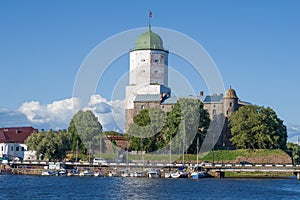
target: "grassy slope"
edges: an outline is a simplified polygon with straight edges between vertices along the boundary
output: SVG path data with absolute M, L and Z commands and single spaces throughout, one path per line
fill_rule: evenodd
M 282 150 L 278 149 L 272 150 L 261 149 L 255 150 L 248 150 L 242 149 L 244 150 L 226 150 L 214 151 L 214 161 L 219 162 L 237 163 L 245 161 L 252 163 L 263 163 L 288 164 L 292 164 L 292 161 L 290 157 L 287 153 Z M 201 159 L 203 160 L 212 161 L 213 159 L 212 152 L 210 152 Z
M 262 149 L 258 150 L 214 150 L 214 162 L 219 163 L 239 163 L 245 161 L 252 163 L 261 163 L 282 164 L 292 164 L 291 158 L 287 153 L 283 151 L 278 149 L 274 150 L 267 150 Z M 145 161 L 150 161 L 169 162 L 171 156 L 167 154 L 146 154 L 143 156 Z M 199 162 L 205 161 L 212 162 L 213 160 L 212 152 L 205 155 L 199 156 Z M 184 157 L 185 162 L 196 163 L 196 155 L 188 154 Z M 129 154 L 127 159 L 137 161 L 141 159 L 141 154 Z M 174 154 L 172 156 L 172 161 L 180 162 L 182 159 L 182 155 Z M 109 160 L 116 158 L 116 155 L 110 154 L 103 154 L 100 156 L 106 159 Z M 81 154 L 82 159 L 88 160 L 86 155 L 85 158 Z

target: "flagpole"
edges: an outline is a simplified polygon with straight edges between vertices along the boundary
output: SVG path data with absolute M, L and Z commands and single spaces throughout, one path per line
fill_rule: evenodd
M 150 25 L 150 20 L 152 17 L 152 11 L 150 9 L 149 14 L 149 16 L 148 21 L 149 19 L 148 24 L 149 29 L 150 31 L 151 23 Z

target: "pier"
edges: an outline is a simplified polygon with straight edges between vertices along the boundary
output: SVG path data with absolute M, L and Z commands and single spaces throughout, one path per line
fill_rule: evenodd
M 17 161 L 8 163 L 11 169 L 16 171 L 21 170 L 33 169 L 32 171 L 39 171 L 54 165 L 60 166 L 64 165 L 67 169 L 71 169 L 76 166 L 78 169 L 88 167 L 92 169 L 96 169 L 100 168 L 106 171 L 110 171 L 114 170 L 117 171 L 121 171 L 125 169 L 137 170 L 146 169 L 159 169 L 163 171 L 167 169 L 174 170 L 182 166 L 182 164 L 177 164 L 162 162 L 131 162 L 127 163 L 123 162 L 114 162 L 102 164 L 98 163 L 80 162 L 57 162 L 35 161 L 22 161 Z M 296 175 L 298 180 L 300 180 L 300 165 L 282 164 L 244 164 L 246 165 L 238 164 L 217 164 L 206 163 L 200 166 L 215 177 L 221 178 L 225 178 L 227 172 L 236 173 L 246 172 L 253 173 L 285 173 L 292 174 Z M 196 167 L 192 164 L 184 164 L 185 167 L 190 169 Z

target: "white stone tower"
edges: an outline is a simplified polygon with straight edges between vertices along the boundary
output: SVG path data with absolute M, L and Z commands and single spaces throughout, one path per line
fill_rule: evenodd
M 134 49 L 130 51 L 130 64 L 129 83 L 126 87 L 126 118 L 125 131 L 127 131 L 129 124 L 133 123 L 134 109 L 134 100 L 138 94 L 158 94 L 161 98 L 165 95 L 170 95 L 171 91 L 168 87 L 168 51 L 163 48 L 163 41 L 159 35 L 151 31 L 151 27 L 149 24 L 148 31 L 142 34 L 137 38 Z

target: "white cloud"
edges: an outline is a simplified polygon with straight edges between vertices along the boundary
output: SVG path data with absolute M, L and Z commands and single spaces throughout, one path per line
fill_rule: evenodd
M 85 110 L 89 110 L 93 111 L 96 116 L 97 116 L 105 131 L 110 130 L 110 131 L 114 131 L 123 132 L 124 128 L 125 121 L 125 114 L 124 105 L 125 101 L 123 100 L 117 100 L 109 101 L 99 95 L 92 95 L 88 106 L 83 109 Z
M 288 138 L 288 142 L 290 142 L 297 143 L 298 141 L 299 136 L 300 138 L 300 125 L 290 124 L 287 125 Z
M 41 127 L 45 129 L 50 129 L 50 128 L 55 130 L 60 129 L 67 129 L 70 121 L 73 116 L 80 108 L 80 103 L 79 99 L 72 98 L 56 101 L 49 104 L 44 105 L 37 101 L 26 102 L 21 105 L 19 109 L 20 114 L 26 117 L 29 122 L 34 126 Z M 99 95 L 92 95 L 90 101 L 87 106 L 82 109 L 85 110 L 92 110 L 97 117 L 99 121 L 102 125 L 104 130 L 112 130 L 121 132 L 123 131 L 125 115 L 124 117 L 124 101 L 122 100 L 109 101 Z
M 25 115 L 30 122 L 34 125 L 38 125 L 40 126 L 45 125 L 45 129 L 49 128 L 49 127 L 53 129 L 65 129 L 73 115 L 73 113 L 77 111 L 79 107 L 79 100 L 75 98 L 69 98 L 71 99 L 66 99 L 58 101 L 55 101 L 50 104 L 43 105 L 39 102 L 35 101 L 27 102 L 23 103 L 19 109 L 20 112 Z

